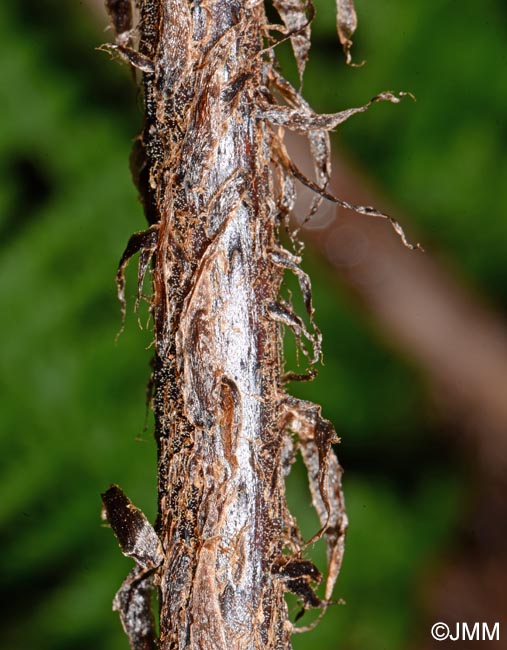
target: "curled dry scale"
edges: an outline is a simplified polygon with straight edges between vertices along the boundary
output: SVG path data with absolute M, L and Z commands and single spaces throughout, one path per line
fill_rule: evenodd
M 320 407 L 287 395 L 283 384 L 302 377 L 283 370 L 281 324 L 294 333 L 311 367 L 320 357 L 320 332 L 314 323 L 310 281 L 301 269 L 297 242 L 292 232 L 292 253 L 281 246 L 279 230 L 290 230 L 288 220 L 296 199 L 296 179 L 316 192 L 308 217 L 327 199 L 358 212 L 387 219 L 409 247 L 398 223 L 373 208 L 349 205 L 326 191 L 330 175 L 329 130 L 378 101 L 398 102 L 401 95 L 382 93 L 362 107 L 328 115 L 316 115 L 298 92 L 277 70 L 274 49 L 279 42 L 290 39 L 301 78 L 308 58 L 312 0 L 272 0 L 281 22 L 269 23 L 262 0 L 136 0 L 106 0 L 116 41 L 106 47 L 128 62 L 142 87 L 146 117 L 131 158 L 134 175 L 149 226 L 131 237 L 120 263 L 117 279 L 122 311 L 125 315 L 124 270 L 132 255 L 139 253 L 137 304 L 142 297 L 144 274 L 151 269 L 152 290 L 149 302 L 154 324 L 153 403 L 158 451 L 158 517 L 153 527 L 116 485 L 103 494 L 104 511 L 124 553 L 136 562 L 113 601 L 133 649 L 228 650 L 289 650 L 291 633 L 305 629 L 290 622 L 283 593 L 290 591 L 298 595 L 304 609 L 328 607 L 342 559 L 347 522 L 341 487 L 341 469 L 331 445 L 338 441 L 331 423 L 321 417 Z M 322 526 L 312 539 L 304 541 L 285 501 L 285 480 L 299 452 L 307 469 L 312 500 Z M 287 129 L 307 136 L 316 176 L 311 181 L 294 165 L 283 144 Z M 338 33 L 348 60 L 356 16 L 351 0 L 338 0 Z M 284 273 L 296 274 L 308 314 L 306 319 L 296 314 L 289 300 L 279 297 Z M 322 598 L 314 591 L 322 576 L 306 555 L 308 545 L 321 537 L 327 542 L 327 568 Z M 159 625 L 154 624 L 151 600 L 158 591 Z

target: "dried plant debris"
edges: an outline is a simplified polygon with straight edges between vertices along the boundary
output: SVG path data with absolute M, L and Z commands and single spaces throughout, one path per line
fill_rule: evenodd
M 155 224 L 145 231 L 134 233 L 129 240 L 120 261 L 116 276 L 117 292 L 121 307 L 122 328 L 124 324 L 126 313 L 125 284 L 125 271 L 129 261 L 135 254 L 139 253 L 138 270 L 138 284 L 136 301 L 135 305 L 136 311 L 142 297 L 142 290 L 145 276 L 152 257 L 155 251 L 158 239 L 158 224 Z
M 302 616 L 307 609 L 314 608 L 322 608 L 327 604 L 319 598 L 315 592 L 313 584 L 318 585 L 322 580 L 322 575 L 315 565 L 309 561 L 292 557 L 288 558 L 285 556 L 276 560 L 272 567 L 272 574 L 278 578 L 284 581 L 285 589 L 295 595 L 301 600 L 303 607 L 299 614 L 296 617 L 296 621 Z
M 114 31 L 115 39 L 121 41 L 125 41 L 125 35 L 130 34 L 133 24 L 133 13 L 130 0 L 105 0 L 105 6 L 111 21 L 111 25 Z
M 337 29 L 340 42 L 344 50 L 347 64 L 350 64 L 352 60 L 351 52 L 350 51 L 353 44 L 352 41 L 352 37 L 357 27 L 357 16 L 353 0 L 337 0 Z
M 348 522 L 345 511 L 341 482 L 342 471 L 332 450 L 332 444 L 340 442 L 330 422 L 322 417 L 320 407 L 310 402 L 287 396 L 282 405 L 282 420 L 285 431 L 294 433 L 297 437 L 301 454 L 307 470 L 312 501 L 321 523 L 321 528 L 308 543 L 309 544 L 324 536 L 327 546 L 328 571 L 326 580 L 325 599 L 330 600 L 343 558 L 345 534 Z
M 310 47 L 311 23 L 314 14 L 314 10 L 311 2 L 306 3 L 302 0 L 273 0 L 273 5 L 278 12 L 289 34 L 299 74 L 300 83 L 302 86 L 304 70 L 308 59 Z
M 131 164 L 149 227 L 132 235 L 121 258 L 116 278 L 123 320 L 125 316 L 125 269 L 132 256 L 139 254 L 136 307 L 143 296 L 144 279 L 149 269 L 152 291 L 147 298 L 154 325 L 154 351 L 151 397 L 158 450 L 158 516 L 154 528 L 116 485 L 103 495 L 105 513 L 124 553 L 136 563 L 113 600 L 133 650 L 159 647 L 163 650 L 289 650 L 291 632 L 309 630 L 290 624 L 283 593 L 296 593 L 304 610 L 329 607 L 342 560 L 347 522 L 341 484 L 342 471 L 331 446 L 339 441 L 330 422 L 321 416 L 320 406 L 293 398 L 285 392 L 285 383 L 314 378 L 321 355 L 321 334 L 315 323 L 310 280 L 301 267 L 301 245 L 290 224 L 299 182 L 315 192 L 306 218 L 310 220 L 324 199 L 359 213 L 388 220 L 405 245 L 412 249 L 397 221 L 372 207 L 352 205 L 330 193 L 331 155 L 329 132 L 348 119 L 382 101 L 398 103 L 405 93 L 382 92 L 363 106 L 319 116 L 278 70 L 274 49 L 283 39 L 291 42 L 301 83 L 307 60 L 314 9 L 311 0 L 272 0 L 281 24 L 269 23 L 263 2 L 236 3 L 229 0 L 175 1 L 149 0 L 105 0 L 116 41 L 104 47 L 126 61 L 141 84 L 145 109 L 144 127 L 135 141 Z M 285 481 L 298 453 L 306 466 L 312 500 L 322 527 L 306 542 L 285 500 Z M 287 130 L 306 135 L 313 160 L 314 178 L 307 178 L 292 161 L 283 143 Z M 348 61 L 357 20 L 352 0 L 337 0 L 338 33 Z M 309 366 L 305 372 L 283 371 L 282 328 L 290 328 Z M 295 274 L 306 313 L 298 315 L 290 299 L 280 296 L 284 273 Z M 309 545 L 322 537 L 327 545 L 327 567 L 324 578 L 308 557 Z M 156 639 L 151 604 L 154 588 L 158 588 L 160 633 Z M 288 230 L 293 250 L 284 249 L 279 238 L 282 226 Z
M 112 485 L 102 496 L 105 519 L 109 522 L 125 556 L 134 558 L 136 564 L 119 589 L 113 601 L 113 610 L 118 611 L 124 629 L 134 650 L 147 650 L 157 648 L 153 614 L 151 605 L 153 593 L 153 571 L 162 564 L 164 556 L 161 543 L 155 531 L 141 511 L 135 507 L 118 486 Z
M 155 531 L 143 513 L 135 507 L 118 486 L 112 485 L 102 496 L 105 515 L 117 538 L 124 556 L 132 557 L 141 568 L 147 570 L 154 569 L 160 565 L 164 557 L 160 541 Z

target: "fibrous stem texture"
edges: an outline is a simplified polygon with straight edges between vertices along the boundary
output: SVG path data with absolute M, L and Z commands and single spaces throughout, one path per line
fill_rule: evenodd
M 106 0 L 116 38 L 110 47 L 131 65 L 142 87 L 146 117 L 132 156 L 134 174 L 149 226 L 130 238 L 116 277 L 124 312 L 124 270 L 131 256 L 139 252 L 138 302 L 141 297 L 145 273 L 151 271 L 152 291 L 149 300 L 154 325 L 153 402 L 158 450 L 158 516 L 154 528 L 116 485 L 103 494 L 106 515 L 125 553 L 137 562 L 113 601 L 134 650 L 159 647 L 164 650 L 287 650 L 292 630 L 283 593 L 297 593 L 304 607 L 327 608 L 342 558 L 346 521 L 341 490 L 341 470 L 330 445 L 338 440 L 330 423 L 321 417 L 319 406 L 290 397 L 283 386 L 295 373 L 283 373 L 282 328 L 292 330 L 311 364 L 320 359 L 320 334 L 313 321 L 310 281 L 300 267 L 300 256 L 282 247 L 279 237 L 295 204 L 297 179 L 316 191 L 309 217 L 323 198 L 338 201 L 326 189 L 330 173 L 329 130 L 377 100 L 399 101 L 393 93 L 383 93 L 363 107 L 329 115 L 315 115 L 296 89 L 278 73 L 273 48 L 279 40 L 291 40 L 301 76 L 308 56 L 312 5 L 304 0 L 273 0 L 281 24 L 270 24 L 260 0 L 141 0 L 133 7 L 123 0 Z M 326 538 L 328 565 L 323 596 L 313 590 L 321 580 L 320 572 L 305 556 L 307 545 L 286 505 L 284 481 L 298 451 L 307 467 L 311 496 L 322 526 L 312 539 Z M 295 130 L 307 136 L 315 170 L 314 180 L 306 178 L 292 162 L 284 146 L 284 131 Z M 284 271 L 296 275 L 307 311 L 306 317 L 296 314 L 290 300 L 279 297 Z M 356 18 L 351 2 L 338 1 L 338 30 L 348 56 Z M 155 587 L 159 598 L 159 631 L 156 635 L 150 604 Z M 357 207 L 360 212 L 386 217 L 371 208 Z

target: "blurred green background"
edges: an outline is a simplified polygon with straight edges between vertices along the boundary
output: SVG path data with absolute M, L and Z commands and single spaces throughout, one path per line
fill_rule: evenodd
M 3 615 L 0 644 L 5 650 L 122 649 L 128 647 L 110 600 L 132 563 L 121 556 L 111 531 L 101 526 L 99 494 L 114 481 L 153 519 L 155 512 L 155 457 L 151 416 L 145 431 L 145 389 L 148 373 L 150 335 L 129 315 L 125 332 L 114 344 L 120 321 L 113 280 L 117 262 L 130 233 L 143 227 L 144 219 L 127 169 L 131 143 L 141 123 L 140 101 L 127 70 L 93 49 L 111 37 L 101 29 L 107 23 L 84 2 L 8 1 L 0 3 L 1 84 L 0 175 L 1 418 L 0 532 Z M 316 0 L 314 44 L 305 81 L 305 95 L 317 110 L 327 112 L 361 104 L 383 89 L 411 89 L 419 102 L 377 107 L 341 128 L 339 141 L 414 222 L 426 245 L 445 252 L 463 278 L 503 314 L 507 306 L 506 240 L 507 162 L 506 6 L 504 0 L 484 0 L 481 4 L 418 0 L 356 1 L 360 22 L 354 49 L 355 59 L 368 61 L 361 69 L 346 68 L 336 39 L 334 5 L 328 0 Z M 294 637 L 295 649 L 398 650 L 414 647 L 425 634 L 422 584 L 459 541 L 458 530 L 469 485 L 465 464 L 430 402 L 425 378 L 406 355 L 401 357 L 370 317 L 330 275 L 329 271 L 310 250 L 306 266 L 312 271 L 318 322 L 324 334 L 325 365 L 313 385 L 297 386 L 297 392 L 321 403 L 343 439 L 338 454 L 346 470 L 345 485 L 350 525 L 345 561 L 335 594 L 348 604 L 332 609 L 314 632 Z M 297 505 L 310 502 L 304 483 L 295 476 L 290 480 L 290 500 Z M 309 509 L 299 506 L 304 530 L 313 528 Z

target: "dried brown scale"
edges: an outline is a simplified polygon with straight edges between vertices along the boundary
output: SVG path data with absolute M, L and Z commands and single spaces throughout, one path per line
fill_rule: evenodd
M 129 47 L 119 44 L 107 44 L 98 49 L 110 50 L 117 53 L 120 57 L 122 59 L 129 64 L 136 70 L 143 72 L 150 73 L 154 73 L 154 66 L 152 60 Z
M 355 9 L 353 0 L 336 0 L 337 14 L 337 30 L 339 38 L 345 52 L 347 64 L 350 64 L 352 60 L 350 50 L 352 46 L 352 37 L 357 27 L 357 15 Z
M 109 522 L 118 540 L 123 553 L 127 556 L 133 558 L 141 569 L 155 569 L 163 562 L 163 550 L 158 536 L 142 512 L 133 505 L 118 486 L 112 485 L 102 496 L 105 516 Z
M 292 131 L 307 134 L 313 131 L 331 130 L 354 115 L 364 112 L 374 103 L 382 101 L 388 101 L 392 103 L 397 103 L 408 93 L 399 93 L 397 96 L 390 92 L 383 92 L 371 99 L 368 103 L 361 107 L 349 109 L 333 114 L 317 114 L 307 108 L 303 105 L 298 109 L 292 109 L 288 107 L 268 103 L 260 93 L 258 104 L 259 108 L 258 116 L 275 125 L 281 126 Z
M 419 243 L 413 244 L 409 242 L 401 225 L 395 219 L 371 206 L 364 206 L 352 204 L 337 197 L 326 190 L 321 188 L 317 184 L 302 173 L 290 158 L 282 141 L 274 141 L 274 150 L 282 166 L 286 168 L 292 175 L 304 185 L 329 201 L 354 212 L 362 215 L 384 219 L 389 222 L 393 229 L 406 247 L 412 250 L 424 250 Z
M 129 0 L 105 0 L 106 9 L 110 18 L 116 39 L 121 38 L 124 33 L 129 32 L 132 28 L 132 23 L 133 19 L 132 12 L 132 7 Z
M 294 311 L 291 305 L 282 301 L 275 303 L 270 303 L 267 307 L 267 311 L 272 319 L 288 327 L 293 333 L 304 355 L 309 358 L 311 363 L 315 363 L 319 360 L 321 353 L 321 336 L 320 332 L 317 328 L 314 333 L 309 332 L 304 322 Z M 313 348 L 313 353 L 311 357 L 305 346 L 300 343 L 303 337 L 311 343 Z
M 319 406 L 287 396 L 282 384 L 304 376 L 283 371 L 281 322 L 312 343 L 312 364 L 320 357 L 321 335 L 314 323 L 310 284 L 297 256 L 281 247 L 278 231 L 296 204 L 295 178 L 316 191 L 310 216 L 324 198 L 366 214 L 387 218 L 406 242 L 397 222 L 377 211 L 343 202 L 327 192 L 330 170 L 329 129 L 378 100 L 399 101 L 387 92 L 365 106 L 332 115 L 317 116 L 301 96 L 275 69 L 273 29 L 291 39 L 300 76 L 307 60 L 313 6 L 309 0 L 273 0 L 284 26 L 269 25 L 261 0 L 170 0 L 137 0 L 133 10 L 125 0 L 106 0 L 117 41 L 109 47 L 125 58 L 142 82 L 146 118 L 130 161 L 150 228 L 131 237 L 122 257 L 116 279 L 124 314 L 124 270 L 131 256 L 139 252 L 137 306 L 148 266 L 152 262 L 151 314 L 154 322 L 153 405 L 158 453 L 158 516 L 154 529 L 115 485 L 104 495 L 108 518 L 125 553 L 137 562 L 113 601 L 134 650 L 159 647 L 163 650 L 289 650 L 292 630 L 283 594 L 289 589 L 299 596 L 304 607 L 328 607 L 340 566 L 347 523 L 341 487 L 341 469 L 330 445 L 338 440 L 330 423 L 321 417 Z M 322 526 L 310 542 L 326 537 L 328 564 L 324 600 L 314 590 L 322 575 L 305 556 L 307 546 L 286 503 L 284 482 L 299 450 L 307 468 L 311 495 Z M 283 144 L 284 129 L 297 130 L 308 136 L 316 180 L 306 179 L 288 157 Z M 311 330 L 279 294 L 285 269 L 296 275 L 311 324 Z M 349 58 L 350 38 L 356 26 L 352 1 L 338 0 L 339 33 Z M 153 586 L 159 587 L 160 639 L 155 640 L 150 598 Z
M 124 323 L 126 312 L 125 287 L 125 273 L 126 267 L 129 261 L 136 253 L 140 252 L 140 256 L 138 268 L 138 292 L 136 302 L 137 306 L 141 296 L 143 283 L 148 265 L 155 250 L 158 237 L 158 223 L 141 232 L 135 233 L 130 237 L 129 241 L 120 261 L 116 276 L 117 291 L 121 307 L 122 323 L 122 328 Z
M 315 311 L 312 302 L 312 298 L 311 283 L 309 277 L 299 266 L 302 260 L 300 256 L 296 256 L 284 249 L 271 252 L 271 257 L 274 263 L 293 272 L 297 278 L 307 312 L 312 320 Z
M 327 131 L 322 129 L 313 129 L 306 134 L 310 145 L 310 152 L 314 165 L 314 169 L 316 180 L 316 184 L 322 189 L 326 189 L 330 179 L 331 173 L 331 147 L 329 135 Z M 291 106 L 305 113 L 312 112 L 310 106 L 296 89 L 275 70 L 273 68 L 270 72 L 270 84 L 276 92 L 280 94 L 281 98 Z M 316 194 L 312 201 L 307 217 L 308 220 L 314 215 L 319 208 L 324 198 L 320 194 Z M 291 177 L 289 171 L 285 170 L 286 178 L 286 184 Z
M 307 469 L 312 500 L 320 520 L 322 528 L 308 543 L 312 543 L 324 535 L 326 540 L 328 565 L 325 592 L 325 599 L 329 601 L 340 569 L 343 556 L 345 535 L 348 523 L 345 511 L 341 482 L 342 471 L 334 454 L 331 450 L 331 445 L 339 441 L 330 422 L 322 418 L 320 407 L 312 403 L 287 396 L 282 407 L 282 422 L 286 429 L 297 435 L 302 457 Z
M 158 646 L 151 603 L 151 597 L 153 590 L 153 576 L 136 566 L 129 574 L 118 591 L 113 602 L 113 610 L 118 611 L 123 628 L 129 639 L 132 647 L 138 650 L 155 650 Z
M 278 12 L 283 21 L 286 28 L 291 35 L 290 38 L 298 70 L 300 84 L 302 85 L 304 70 L 308 59 L 310 47 L 311 27 L 311 20 L 313 19 L 314 11 L 312 3 L 301 0 L 273 0 L 273 5 Z M 309 16 L 306 15 L 308 10 Z

